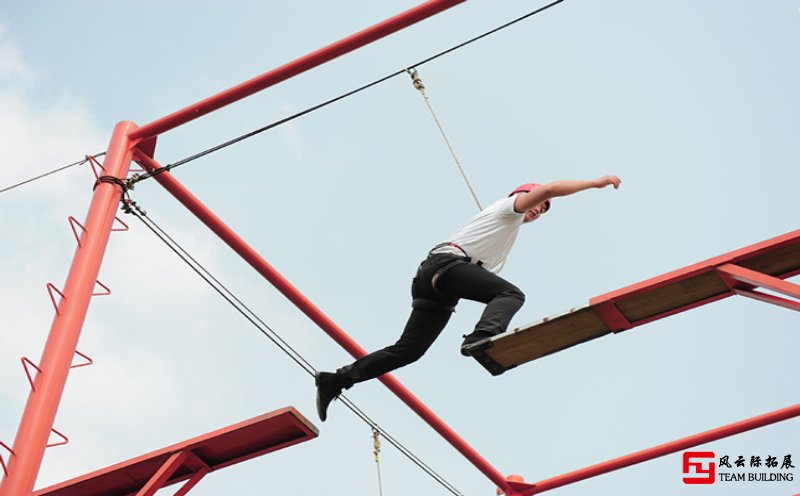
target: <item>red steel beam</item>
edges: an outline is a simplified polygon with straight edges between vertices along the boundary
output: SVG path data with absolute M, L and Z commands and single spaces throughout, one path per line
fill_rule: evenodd
M 8 467 L 8 476 L 0 487 L 0 496 L 26 496 L 32 493 L 41 464 L 77 345 L 82 327 L 95 286 L 102 259 L 106 249 L 122 192 L 120 187 L 114 184 L 102 182 L 97 185 L 84 223 L 85 231 L 76 250 L 63 292 L 63 297 L 51 327 L 32 390 L 29 396 L 14 443 L 14 451 Z M 119 178 L 127 177 L 132 155 L 132 146 L 128 136 L 137 126 L 131 122 L 120 122 L 115 127 L 104 162 L 105 174 Z
M 255 93 L 366 45 L 461 3 L 466 0 L 431 0 L 417 6 L 340 40 L 240 84 L 143 126 L 131 133 L 130 139 L 142 139 L 151 138 Z
M 748 259 L 800 242 L 800 228 L 790 232 L 698 263 L 685 267 L 594 297 L 590 299 L 590 304 L 601 303 L 607 301 L 615 301 L 636 294 L 654 290 L 682 279 L 686 279 L 710 271 L 726 264 L 734 264 L 743 259 Z M 781 276 L 787 278 L 799 274 L 796 270 Z
M 800 299 L 800 285 L 796 284 L 753 270 L 733 264 L 726 264 L 716 268 L 716 270 L 738 281 L 768 289 L 781 293 L 794 298 Z
M 536 494 L 633 465 L 706 443 L 734 435 L 795 417 L 800 416 L 800 403 L 795 405 L 730 424 L 627 455 L 535 483 L 535 489 L 519 491 L 524 496 Z
M 260 274 L 293 303 L 337 343 L 355 358 L 361 358 L 368 353 L 361 347 L 229 227 L 197 198 L 170 173 L 166 172 L 153 176 L 160 184 L 216 234 Z M 504 476 L 496 469 L 409 390 L 390 374 L 385 374 L 378 379 L 495 484 L 499 487 L 511 491 Z M 145 154 L 137 152 L 134 159 L 150 173 L 162 168 L 159 163 Z
M 800 311 L 800 302 L 757 291 L 745 289 L 733 289 L 733 292 L 738 295 L 783 307 L 791 310 Z

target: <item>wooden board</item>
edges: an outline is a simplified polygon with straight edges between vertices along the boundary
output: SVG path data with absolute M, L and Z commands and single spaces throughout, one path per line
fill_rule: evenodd
M 610 333 L 610 329 L 595 313 L 589 305 L 584 307 L 571 309 L 563 313 L 511 331 L 494 337 L 490 341 L 474 347 L 473 356 L 495 376 L 503 372 L 518 365 L 559 351 Z
M 629 329 L 733 295 L 733 288 L 742 288 L 725 279 L 716 269 L 726 264 L 735 264 L 782 280 L 800 273 L 800 229 L 780 236 L 590 299 L 589 304 L 504 333 L 469 347 L 470 354 L 495 376 L 516 366 L 591 340 L 604 335 Z

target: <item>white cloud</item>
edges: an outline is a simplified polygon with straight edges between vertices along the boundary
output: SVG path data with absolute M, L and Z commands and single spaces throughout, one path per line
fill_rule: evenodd
M 7 28 L 2 24 L 0 24 L 0 82 L 10 82 L 15 84 L 31 82 L 34 78 L 34 74 L 30 67 L 26 64 L 20 51 L 16 45 L 12 41 L 8 39 Z
M 78 348 L 93 358 L 96 365 L 71 371 L 54 426 L 70 438 L 69 446 L 48 450 L 37 487 L 73 476 L 245 418 L 249 414 L 263 413 L 263 398 L 286 397 L 286 385 L 263 384 L 260 375 L 287 364 L 274 349 L 231 310 L 137 220 L 121 215 L 132 231 L 112 234 L 99 279 L 113 290 L 111 295 L 92 299 Z M 0 440 L 11 445 L 30 390 L 19 360 L 23 355 L 38 363 L 55 313 L 44 285 L 49 281 L 62 289 L 76 244 L 66 218 L 71 215 L 83 223 L 95 178 L 85 164 L 0 194 L 0 349 Z M 79 159 L 85 154 L 103 150 L 109 133 L 96 127 L 86 106 L 61 89 L 47 94 L 61 94 L 57 101 L 44 102 L 39 98 L 41 82 L 0 25 L 0 189 Z M 221 246 L 196 223 L 185 224 L 161 214 L 158 222 L 208 268 L 225 280 Z M 264 299 L 265 282 L 246 282 L 245 295 L 260 295 L 260 312 L 269 322 L 277 313 L 281 327 L 304 330 L 299 347 L 308 350 L 308 322 L 297 313 L 273 312 L 276 297 L 271 290 Z M 296 131 L 288 141 L 301 154 L 301 140 Z

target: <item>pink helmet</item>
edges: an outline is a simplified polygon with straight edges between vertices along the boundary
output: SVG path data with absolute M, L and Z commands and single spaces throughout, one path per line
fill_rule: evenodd
M 519 186 L 511 192 L 508 196 L 510 197 L 516 194 L 521 193 L 525 193 L 529 192 L 538 187 L 541 187 L 542 185 L 538 183 L 527 183 Z M 549 210 L 551 205 L 549 199 L 545 201 L 545 212 Z

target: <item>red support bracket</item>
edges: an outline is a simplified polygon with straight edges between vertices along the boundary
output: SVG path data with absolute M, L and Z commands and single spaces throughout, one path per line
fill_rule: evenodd
M 792 310 L 800 311 L 800 302 L 795 301 L 761 292 L 752 290 L 741 290 L 735 289 L 733 293 L 760 301 L 773 304 L 779 306 Z
M 167 459 L 161 467 L 142 488 L 135 496 L 152 496 L 163 487 L 165 483 L 187 458 L 189 453 L 185 450 L 174 453 Z
M 733 264 L 726 264 L 716 268 L 717 272 L 736 294 L 790 309 L 800 311 L 800 296 L 800 285 Z M 787 299 L 755 290 L 756 287 L 761 287 L 795 298 L 796 300 Z
M 81 233 L 85 233 L 86 231 L 85 227 L 76 219 L 72 216 L 69 216 L 68 219 L 74 235 L 79 247 L 82 248 L 81 237 L 78 233 L 76 229 L 76 225 L 81 228 Z
M 50 430 L 57 435 L 63 440 L 55 443 L 47 443 L 46 448 L 61 446 L 68 444 L 69 440 L 66 436 L 57 430 L 53 428 Z
M 94 292 L 93 291 L 92 296 L 106 296 L 111 294 L 111 290 L 107 286 L 100 282 L 100 281 L 96 280 L 96 285 L 98 285 L 102 288 L 103 288 L 104 292 L 98 293 L 99 292 Z
M 794 298 L 800 299 L 800 285 L 796 284 L 753 270 L 733 264 L 726 264 L 716 268 L 716 270 L 735 280 L 754 286 L 758 286 L 778 292 Z
M 8 476 L 8 468 L 4 459 L 2 454 L 0 454 L 0 467 L 3 467 L 3 473 L 4 473 L 7 478 Z M 15 455 L 14 450 L 8 447 L 8 445 L 2 441 L 0 441 L 0 445 L 8 451 L 13 456 Z
M 21 361 L 32 390 L 35 392 L 36 390 L 34 383 L 34 379 L 31 374 L 28 365 L 34 366 L 38 373 L 42 373 L 41 368 L 35 364 L 29 359 L 26 357 L 22 357 Z
M 33 378 L 28 367 L 29 365 L 36 369 L 38 373 L 42 373 L 42 369 L 34 363 L 27 357 L 22 357 L 21 361 L 32 390 L 36 391 Z M 88 366 L 94 364 L 94 362 L 90 357 L 85 354 L 81 352 L 76 350 L 75 353 L 80 356 L 86 360 L 86 362 L 73 365 L 69 368 L 78 368 Z
M 154 154 L 157 140 L 158 136 L 154 136 L 152 137 L 134 141 L 134 149 L 140 153 L 150 158 L 154 158 Z M 138 170 L 131 168 L 131 172 L 144 172 L 145 168 L 137 164 Z
M 122 232 L 127 231 L 129 230 L 129 226 L 124 222 L 116 216 L 115 216 L 114 220 L 123 227 L 119 228 L 116 228 L 112 227 L 111 231 L 114 232 Z
M 187 450 L 188 457 L 187 461 L 200 466 L 201 468 L 194 473 L 191 478 L 184 483 L 174 496 L 184 496 L 206 475 L 211 471 L 211 467 L 191 450 Z
M 8 474 L 7 466 L 1 453 L 0 456 L 0 466 L 2 467 L 5 477 L 6 475 L 7 478 Z M 14 451 L 2 441 L 0 441 L 0 445 L 4 448 L 13 456 L 15 455 Z
M 184 496 L 206 475 L 210 472 L 211 468 L 204 468 L 197 472 L 176 492 L 174 496 Z
M 99 179 L 100 174 L 98 173 L 97 168 L 104 171 L 105 169 L 102 164 L 99 163 L 95 157 L 87 155 L 86 158 L 89 162 L 93 173 L 96 179 Z
M 617 307 L 613 300 L 609 300 L 593 305 L 592 309 L 595 313 L 612 332 L 619 332 L 635 327 Z
M 72 365 L 71 364 L 70 369 L 77 368 L 88 366 L 94 364 L 93 360 L 88 356 L 81 352 L 77 350 L 76 349 L 75 354 L 76 354 L 83 358 L 87 360 L 86 362 Z
M 99 175 L 98 168 L 104 172 L 105 168 L 95 157 L 88 155 L 84 156 L 89 162 L 91 166 L 93 172 L 96 179 L 99 179 Z M 144 169 L 137 165 L 136 168 L 132 167 L 129 170 L 129 172 L 137 173 L 140 172 L 144 172 Z M 155 142 L 155 138 L 153 138 L 152 142 Z
M 60 302 L 56 303 L 55 297 L 52 292 L 54 291 L 60 295 L 62 302 L 65 298 L 64 294 L 51 283 L 47 283 L 47 287 L 49 294 L 57 315 L 61 315 L 59 308 Z

